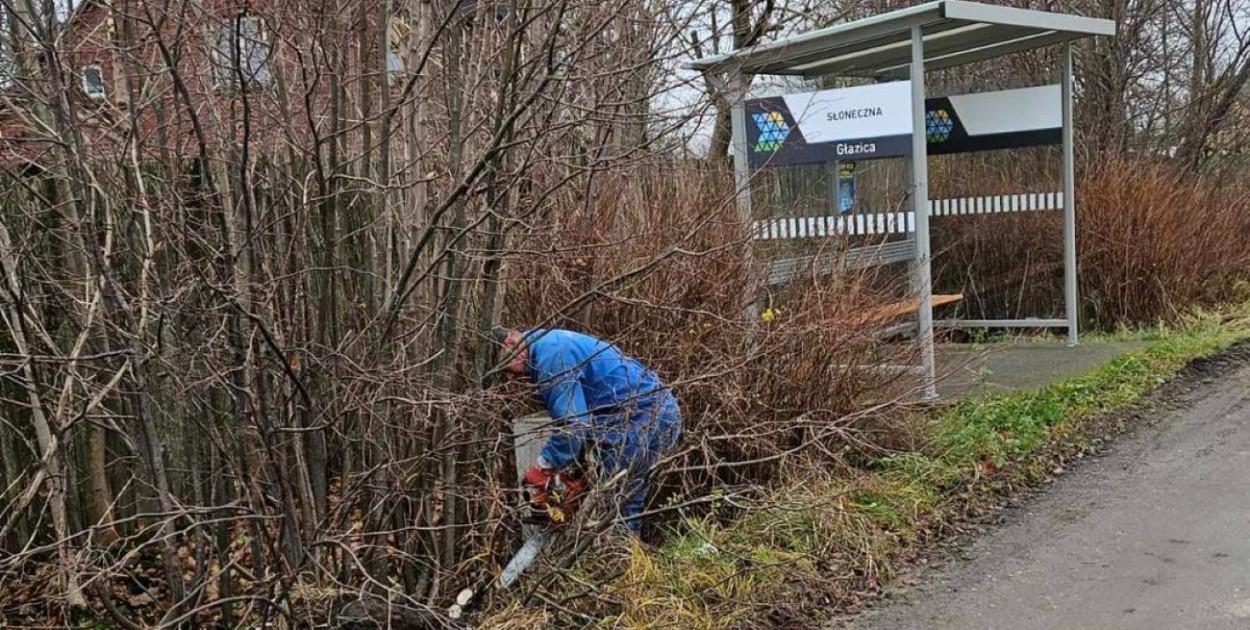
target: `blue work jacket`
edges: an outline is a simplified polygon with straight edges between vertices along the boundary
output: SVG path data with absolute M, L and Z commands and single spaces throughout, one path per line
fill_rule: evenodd
M 599 447 L 620 445 L 628 459 L 632 450 L 649 448 L 653 436 L 680 430 L 680 418 L 675 399 L 655 374 L 608 342 L 581 333 L 555 329 L 536 329 L 524 333 L 528 346 L 530 375 L 554 423 L 554 433 L 540 453 L 547 464 L 557 469 L 564 468 L 575 460 L 588 440 Z

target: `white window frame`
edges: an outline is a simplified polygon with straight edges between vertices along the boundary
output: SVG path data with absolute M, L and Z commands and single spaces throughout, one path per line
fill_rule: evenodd
M 213 46 L 213 56 L 216 62 L 214 70 L 217 85 L 235 89 L 242 88 L 248 89 L 269 85 L 272 81 L 271 63 L 273 56 L 273 51 L 264 20 L 257 14 L 229 15 L 217 24 Z M 243 86 L 239 80 L 240 69 L 234 66 L 234 48 L 224 52 L 222 44 L 232 34 L 239 53 L 239 63 L 244 73 Z M 253 67 L 251 63 L 250 54 L 252 50 L 244 39 L 245 34 L 254 34 L 254 45 L 263 55 Z
M 405 72 L 404 64 L 402 56 L 398 51 L 391 49 L 387 51 L 387 71 L 391 81 L 396 82 Z
M 98 64 L 87 64 L 81 67 L 80 76 L 81 86 L 84 93 L 87 97 L 93 100 L 102 100 L 106 98 L 107 94 L 107 89 L 105 83 L 105 77 L 102 67 Z M 87 74 L 89 70 L 95 70 L 99 77 L 99 88 L 98 92 L 93 90 L 88 81 Z
M 403 56 L 402 43 L 409 27 L 406 21 L 399 17 L 394 16 L 389 18 L 386 34 L 386 74 L 390 85 L 402 84 L 406 76 L 406 66 Z

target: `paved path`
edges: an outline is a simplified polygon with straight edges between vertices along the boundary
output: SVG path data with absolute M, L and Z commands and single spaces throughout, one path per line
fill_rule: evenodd
M 944 344 L 937 346 L 938 373 L 944 377 L 939 383 L 939 394 L 949 396 L 982 391 L 1003 391 L 1037 389 L 1093 370 L 1124 353 L 1145 346 L 1143 342 L 1090 342 L 1071 348 L 1062 343 L 1027 341 L 981 347 L 961 344 Z
M 1130 432 L 1100 457 L 1088 458 L 1058 480 L 1046 494 L 1010 511 L 1005 524 L 965 549 L 968 558 L 921 576 L 921 584 L 845 626 L 857 630 L 1119 630 L 1250 630 L 1250 368 L 1243 360 L 1194 379 L 1193 389 L 1176 388 L 1174 404 L 1158 412 L 1158 421 Z

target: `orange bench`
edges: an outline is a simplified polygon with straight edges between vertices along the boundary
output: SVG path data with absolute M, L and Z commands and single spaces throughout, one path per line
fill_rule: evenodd
M 913 313 L 919 308 L 919 298 L 910 300 L 890 303 L 866 312 L 857 319 L 857 325 L 873 321 L 880 321 L 889 320 Z M 932 307 L 943 306 L 961 301 L 964 297 L 962 293 L 950 295 L 931 295 Z

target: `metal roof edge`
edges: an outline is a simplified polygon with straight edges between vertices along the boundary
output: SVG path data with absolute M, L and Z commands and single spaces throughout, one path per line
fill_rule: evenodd
M 937 0 L 899 10 L 887 12 L 861 19 L 836 24 L 775 41 L 749 47 L 694 61 L 683 66 L 688 69 L 703 71 L 718 66 L 725 65 L 739 58 L 775 51 L 820 40 L 840 32 L 848 32 L 894 21 L 918 16 L 932 12 L 935 18 L 943 18 L 943 5 L 950 0 Z
M 1111 36 L 1116 34 L 1117 24 L 1114 20 L 1062 13 L 987 4 L 965 0 L 942 0 L 943 16 L 950 19 L 1028 27 L 1082 34 L 1092 36 Z

